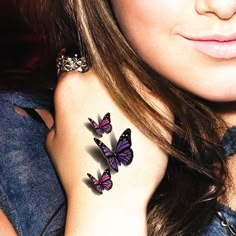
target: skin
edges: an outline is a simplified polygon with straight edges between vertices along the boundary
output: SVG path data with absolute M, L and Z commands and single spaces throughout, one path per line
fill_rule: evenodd
M 65 235 L 79 235 L 83 236 L 98 235 L 108 236 L 112 234 L 114 236 L 127 235 L 132 235 L 141 236 L 146 235 L 146 206 L 155 188 L 160 182 L 164 175 L 168 160 L 166 155 L 151 141 L 139 131 L 116 105 L 101 83 L 99 79 L 92 70 L 84 74 L 72 73 L 64 74 L 60 79 L 55 94 L 55 104 L 56 112 L 54 129 L 49 133 L 46 144 L 53 161 L 58 172 L 67 195 L 68 203 L 67 222 Z M 99 160 L 93 159 L 98 155 L 90 153 L 91 148 L 96 148 L 93 139 L 93 135 L 85 125 L 89 117 L 99 114 L 103 116 L 108 110 L 111 114 L 111 118 L 113 127 L 113 135 L 117 140 L 125 129 L 129 127 L 132 132 L 132 149 L 135 154 L 133 162 L 126 168 L 122 165 L 119 169 L 119 173 L 112 175 L 113 187 L 110 191 L 105 191 L 102 196 L 96 195 L 84 182 L 88 172 L 97 177 L 97 172 L 103 173 L 104 169 Z M 101 141 L 110 146 L 111 140 L 111 135 L 104 135 Z M 163 132 L 171 142 L 171 138 L 163 129 Z M 160 106 L 165 110 L 164 106 L 159 102 Z M 109 217 L 109 224 L 107 221 Z
M 2 210 L 0 210 L 0 235 L 11 236 L 17 236 L 17 235 L 13 227 L 8 219 Z
M 61 78 L 56 89 L 55 98 L 55 107 L 56 113 L 55 126 L 49 134 L 47 140 L 47 147 L 60 177 L 68 198 L 68 210 L 66 228 L 66 235 L 78 235 L 82 236 L 93 235 L 119 235 L 146 235 L 145 211 L 147 203 L 153 191 L 159 184 L 165 172 L 167 162 L 167 158 L 164 153 L 142 134 L 138 130 L 116 106 L 91 69 L 87 74 L 69 73 Z M 227 122 L 235 125 L 236 115 L 234 102 L 236 98 L 236 65 L 236 58 L 224 59 L 217 59 L 206 55 L 192 47 L 185 38 L 200 37 L 210 34 L 218 34 L 229 35 L 235 32 L 236 20 L 236 0 L 151 0 L 147 1 L 139 0 L 132 1 L 122 0 L 111 0 L 112 6 L 122 31 L 136 52 L 154 69 L 169 80 L 184 89 L 205 99 L 216 102 L 220 102 L 219 111 Z M 92 145 L 91 136 L 84 124 L 87 118 L 97 114 L 103 115 L 109 111 L 112 115 L 112 122 L 115 127 L 115 136 L 118 137 L 125 128 L 130 127 L 132 131 L 133 143 L 132 147 L 135 153 L 134 162 L 127 168 L 121 168 L 119 174 L 111 176 L 114 182 L 113 189 L 100 197 L 96 195 L 85 185 L 83 180 L 87 172 L 96 176 L 97 171 L 103 172 L 101 166 L 89 155 L 88 150 Z M 229 167 L 230 173 L 233 173 L 235 162 L 232 158 Z M 235 207 L 235 200 L 231 197 L 229 202 L 231 207 Z M 170 116 L 160 101 L 156 101 L 158 106 L 162 106 L 164 111 Z M 102 142 L 109 144 L 110 140 L 106 135 Z M 146 159 L 143 150 L 149 150 L 149 155 Z M 124 223 L 122 228 L 117 221 Z M 109 218 L 109 223 L 103 219 Z M 167 138 L 171 139 L 166 132 Z

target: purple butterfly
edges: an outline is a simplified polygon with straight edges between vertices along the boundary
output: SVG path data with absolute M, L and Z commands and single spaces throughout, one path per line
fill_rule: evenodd
M 98 124 L 96 122 L 90 118 L 88 118 L 88 119 L 92 125 L 95 130 L 97 134 L 98 135 L 102 137 L 103 133 L 110 133 L 112 129 L 112 127 L 110 117 L 110 113 L 107 113 L 103 118 Z
M 109 165 L 114 171 L 118 172 L 118 166 L 122 164 L 121 163 L 125 165 L 129 165 L 132 162 L 133 158 L 133 151 L 131 148 L 131 131 L 130 129 L 126 129 L 122 134 L 119 139 L 118 141 L 114 152 L 109 149 L 104 143 L 97 139 L 95 137 L 94 140 L 100 149 L 107 160 L 109 164 Z
M 111 178 L 110 170 L 108 169 L 106 169 L 99 180 L 95 179 L 91 174 L 87 173 L 88 176 L 92 182 L 98 192 L 102 194 L 104 189 L 109 190 L 111 189 L 113 184 Z

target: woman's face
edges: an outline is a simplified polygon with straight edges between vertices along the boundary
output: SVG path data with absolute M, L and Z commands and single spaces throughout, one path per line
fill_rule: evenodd
M 142 58 L 153 68 L 168 79 L 177 85 L 203 98 L 214 101 L 236 101 L 236 0 L 131 0 L 111 0 L 114 11 L 120 26 L 124 34 L 131 45 Z

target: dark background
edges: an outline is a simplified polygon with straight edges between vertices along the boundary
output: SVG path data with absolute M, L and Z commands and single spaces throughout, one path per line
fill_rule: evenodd
M 16 6 L 14 0 L 0 0 L 0 89 L 42 89 L 54 86 L 56 78 L 55 55 L 46 54 L 44 48 L 44 43 L 45 37 L 41 34 L 33 29 L 32 25 L 29 24 L 26 19 L 21 13 L 18 6 Z M 34 2 L 38 0 L 30 0 Z

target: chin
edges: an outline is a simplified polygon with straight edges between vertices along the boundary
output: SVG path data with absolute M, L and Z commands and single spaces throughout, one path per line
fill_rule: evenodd
M 194 94 L 203 99 L 213 102 L 236 102 L 236 70 L 235 73 L 228 73 L 228 70 L 220 70 L 214 69 L 216 70 L 206 70 L 197 72 L 190 74 L 190 73 L 185 76 L 181 79 L 175 80 L 176 84 L 183 88 L 189 92 Z M 191 80 L 187 79 L 191 77 Z
M 213 89 L 215 90 L 210 89 L 206 91 L 196 92 L 195 93 L 197 96 L 211 102 L 220 102 L 218 103 L 225 102 L 236 102 L 236 88 L 234 91 L 228 90 L 222 90 L 222 88 L 220 89 Z

